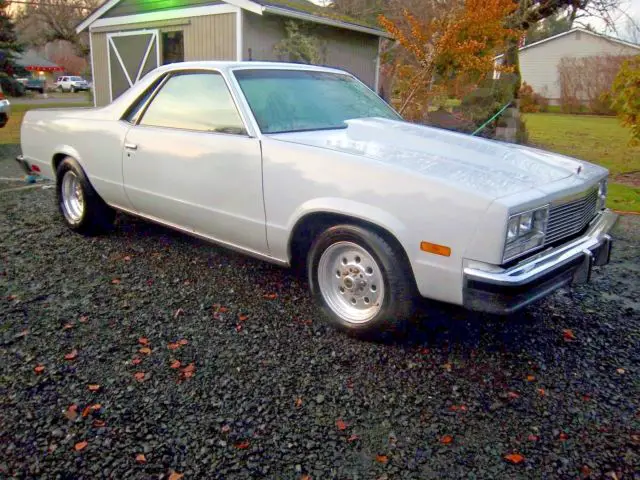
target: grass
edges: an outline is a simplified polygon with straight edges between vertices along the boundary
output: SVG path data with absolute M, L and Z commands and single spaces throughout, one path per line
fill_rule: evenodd
M 81 103 L 45 103 L 41 104 L 11 104 L 11 114 L 8 123 L 4 128 L 0 129 L 0 145 L 5 145 L 20 144 L 20 128 L 25 112 L 32 109 L 45 108 L 79 108 L 91 106 L 89 103 L 85 104 Z
M 640 146 L 631 147 L 629 143 L 629 130 L 622 127 L 616 118 L 585 115 L 575 115 L 544 113 L 528 114 L 525 117 L 531 144 L 552 151 L 564 154 L 604 166 L 610 170 L 611 175 L 608 204 L 611 208 L 628 211 L 640 212 L 640 188 L 616 183 L 616 177 L 622 174 L 640 171 Z

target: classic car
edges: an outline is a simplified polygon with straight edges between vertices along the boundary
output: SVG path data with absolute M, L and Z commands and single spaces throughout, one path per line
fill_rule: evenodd
M 411 315 L 416 295 L 485 312 L 509 314 L 563 286 L 588 280 L 593 266 L 608 264 L 615 214 L 605 208 L 608 172 L 604 168 L 558 154 L 405 122 L 392 108 L 355 77 L 340 70 L 304 65 L 258 62 L 193 62 L 165 65 L 153 71 L 108 106 L 101 108 L 28 111 L 22 125 L 22 155 L 17 159 L 28 172 L 36 172 L 56 180 L 58 206 L 69 229 L 85 234 L 108 228 L 119 210 L 281 265 L 305 265 L 311 293 L 333 325 L 355 335 L 368 335 L 395 327 Z

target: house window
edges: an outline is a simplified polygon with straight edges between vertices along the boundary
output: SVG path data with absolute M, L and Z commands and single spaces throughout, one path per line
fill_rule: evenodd
M 182 31 L 162 32 L 162 65 L 184 61 L 184 37 Z

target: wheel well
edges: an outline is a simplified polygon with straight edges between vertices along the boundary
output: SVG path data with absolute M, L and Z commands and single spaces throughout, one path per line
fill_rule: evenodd
M 62 153 L 58 153 L 53 156 L 53 162 L 52 160 L 53 165 L 53 169 L 54 175 L 57 175 L 57 171 L 58 167 L 60 164 L 68 155 Z
M 371 222 L 347 215 L 327 212 L 317 212 L 306 215 L 297 222 L 295 226 L 290 240 L 289 249 L 292 267 L 300 267 L 306 265 L 306 257 L 313 241 L 320 232 L 332 226 L 342 224 L 348 224 L 360 226 L 373 230 L 381 236 L 401 254 L 412 279 L 414 278 L 407 253 L 405 249 L 393 234 L 384 228 Z

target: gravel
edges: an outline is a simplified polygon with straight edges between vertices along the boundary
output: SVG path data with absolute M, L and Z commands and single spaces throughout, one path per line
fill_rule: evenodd
M 473 314 L 458 308 L 424 303 L 414 321 L 399 335 L 382 342 L 359 342 L 325 326 L 307 293 L 305 282 L 290 271 L 256 261 L 131 217 L 120 216 L 114 233 L 89 239 L 69 232 L 55 214 L 53 189 L 36 188 L 0 193 L 2 262 L 0 266 L 0 476 L 24 478 L 178 478 L 249 478 L 306 479 L 485 478 L 634 478 L 639 462 L 640 217 L 622 217 L 616 231 L 617 240 L 611 266 L 595 269 L 593 283 L 562 292 L 508 319 Z

